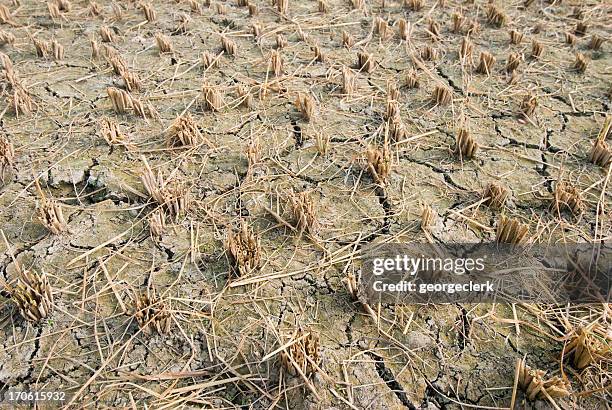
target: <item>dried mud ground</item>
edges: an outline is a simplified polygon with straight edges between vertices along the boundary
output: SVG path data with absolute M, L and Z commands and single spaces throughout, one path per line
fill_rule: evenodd
M 158 408 L 346 408 L 369 409 L 509 408 L 512 400 L 516 359 L 525 357 L 529 365 L 569 379 L 572 393 L 567 398 L 529 402 L 518 391 L 516 403 L 528 408 L 610 408 L 609 360 L 578 370 L 559 357 L 573 329 L 592 324 L 610 339 L 610 305 L 558 308 L 536 305 L 418 305 L 381 307 L 379 325 L 351 297 L 343 281 L 365 243 L 388 241 L 480 242 L 493 240 L 502 213 L 528 224 L 530 243 L 609 241 L 612 235 L 610 169 L 589 162 L 589 154 L 610 109 L 612 62 L 609 51 L 612 8 L 606 1 L 500 2 L 495 6 L 507 16 L 503 28 L 487 22 L 487 2 L 426 1 L 418 12 L 397 1 L 354 2 L 330 0 L 324 13 L 316 1 L 290 1 L 284 13 L 266 0 L 249 0 L 259 11 L 253 16 L 236 2 L 203 3 L 183 1 L 151 1 L 156 16 L 147 22 L 141 3 L 100 1 L 97 16 L 89 2 L 72 0 L 53 19 L 45 1 L 3 1 L 10 15 L 1 19 L 0 30 L 15 37 L 0 49 L 11 61 L 14 74 L 33 101 L 32 113 L 15 112 L 11 81 L 2 74 L 1 133 L 16 149 L 0 190 L 0 226 L 8 241 L 0 240 L 1 280 L 12 284 L 17 276 L 15 260 L 23 267 L 47 274 L 54 293 L 53 314 L 39 323 L 25 322 L 5 291 L 0 295 L 0 395 L 10 390 L 66 391 L 67 401 L 44 406 Z M 186 186 L 192 201 L 177 219 L 168 216 L 161 236 L 150 233 L 149 217 L 158 207 L 141 182 L 145 159 L 154 171 Z M 306 381 L 283 368 L 278 350 L 298 325 L 320 336 L 320 369 Z M 242 277 L 231 276 L 224 239 L 242 223 L 248 225 L 261 241 L 262 267 Z M 130 312 L 134 292 L 144 291 L 150 282 L 165 300 L 171 313 L 171 332 L 145 335 Z M 146 117 L 114 111 L 106 89 L 127 87 L 106 60 L 112 52 L 104 46 L 113 47 L 142 84 L 130 94 L 145 104 Z M 207 142 L 186 148 L 166 145 L 167 128 L 182 113 L 190 113 Z M 36 179 L 45 194 L 60 203 L 69 230 L 54 236 L 38 221 Z M 296 222 L 287 205 L 293 191 L 310 193 L 319 229 L 311 235 L 295 233 Z M 549 210 L 555 187 L 562 180 L 578 188 L 585 210 L 579 216 Z M 383 188 L 368 173 L 364 153 L 368 146 L 382 147 L 386 142 L 391 154 L 391 170 Z M 384 115 L 389 82 L 399 87 L 399 115 L 406 131 L 401 141 L 390 140 Z M 484 187 L 492 181 L 505 186 L 512 194 L 504 210 L 493 210 L 481 203 Z M 467 128 L 480 148 L 472 160 L 453 154 L 458 128 Z M 64 47 L 64 58 L 37 55 L 33 41 L 56 41 Z M 219 93 L 223 101 L 219 111 L 208 111 L 200 90 L 205 82 Z M 117 122 L 125 140 L 108 144 L 101 126 L 103 117 Z M 314 99 L 314 116 L 307 122 L 293 104 L 299 92 Z M 471 21 L 479 24 L 471 34 L 472 58 L 460 59 L 457 51 Z M 481 51 L 489 51 L 497 60 L 489 75 L 475 73 Z M 451 104 L 432 104 L 431 93 L 439 83 L 453 91 Z M 421 208 L 429 205 L 437 214 L 429 231 L 420 230 Z M 369 73 L 356 67 L 357 52 L 371 53 L 376 66 Z M 513 82 L 504 68 L 511 52 L 523 54 Z M 529 119 L 519 114 L 526 95 L 535 96 L 539 105 Z M 392 35 L 384 39 L 372 29 L 376 15 L 387 21 Z M 573 46 L 564 40 L 580 20 L 588 26 Z M 342 67 L 353 69 L 355 87 L 349 95 L 342 81 Z M 219 55 L 218 66 L 204 68 L 199 60 L 203 52 Z M 411 39 L 402 41 L 397 32 L 400 17 L 410 23 Z M 174 51 L 161 54 L 154 35 L 165 34 Z M 270 58 L 274 50 L 282 56 L 282 71 L 275 77 Z M 452 13 L 461 13 L 466 21 L 457 34 L 452 32 Z M 242 83 L 254 100 L 246 108 L 236 91 Z M 589 59 L 584 73 L 573 68 L 578 51 Z M 438 51 L 437 60 L 424 62 L 421 51 L 429 46 Z M 587 48 L 593 34 L 607 40 L 598 51 Z M 405 77 L 414 69 L 420 87 L 406 88 Z M 545 47 L 540 58 L 530 58 L 533 39 Z M 235 41 L 235 56 L 222 49 L 221 37 Z M 100 27 L 109 26 L 115 41 L 102 43 Z M 509 43 L 509 29 L 525 33 L 520 44 Z M 432 41 L 429 20 L 439 23 L 439 39 Z M 342 45 L 343 30 L 355 39 L 352 48 Z M 92 57 L 91 38 L 99 44 L 101 54 Z M 313 46 L 321 49 L 325 61 L 316 61 Z M 287 45 L 277 50 L 277 33 L 285 38 Z

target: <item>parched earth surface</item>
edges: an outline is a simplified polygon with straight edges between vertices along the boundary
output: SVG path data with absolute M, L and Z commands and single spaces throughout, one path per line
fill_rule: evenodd
M 610 168 L 589 162 L 590 152 L 610 111 L 612 64 L 609 53 L 612 7 L 606 1 L 503 2 L 465 1 L 364 2 L 343 0 L 271 2 L 134 1 L 59 1 L 3 0 L 0 29 L 7 40 L 2 47 L 1 134 L 15 149 L 13 162 L 5 161 L 5 180 L 0 189 L 1 278 L 13 284 L 20 268 L 45 273 L 53 290 L 53 313 L 38 323 L 24 321 L 5 288 L 0 297 L 0 395 L 13 391 L 64 391 L 67 400 L 44 406 L 160 408 L 346 408 L 369 409 L 509 408 L 513 398 L 516 359 L 569 381 L 571 394 L 563 399 L 527 401 L 519 390 L 515 401 L 525 407 L 599 409 L 610 405 L 608 361 L 577 370 L 560 357 L 572 329 L 589 325 L 609 344 L 611 314 L 608 304 L 558 309 L 541 305 L 467 304 L 388 306 L 377 309 L 378 324 L 348 292 L 345 279 L 364 244 L 382 242 L 485 242 L 494 240 L 502 214 L 529 226 L 529 243 L 609 241 L 612 234 Z M 320 369 L 304 379 L 282 364 L 282 347 L 299 327 L 319 336 Z M 240 276 L 233 274 L 227 255 L 226 237 L 242 225 L 249 226 L 261 243 L 261 267 Z M 169 333 L 143 332 L 134 315 L 134 296 L 153 287 L 167 306 Z M 176 216 L 154 201 L 141 180 L 147 165 L 170 183 L 183 185 L 189 205 Z M 127 92 L 144 106 L 144 113 L 115 111 L 106 88 L 130 89 L 117 71 L 137 76 L 141 85 Z M 190 114 L 202 138 L 190 146 L 169 146 L 168 132 L 176 117 Z M 44 196 L 60 204 L 68 229 L 54 235 L 37 218 L 42 199 L 36 180 Z M 304 191 L 312 200 L 317 229 L 301 233 L 289 201 Z M 560 183 L 572 185 L 581 197 L 583 213 L 559 212 L 549 206 Z M 367 166 L 367 147 L 390 152 L 390 172 L 385 181 L 376 181 Z M 398 88 L 397 109 L 405 133 L 393 139 L 386 114 L 390 83 Z M 511 195 L 501 211 L 482 204 L 483 190 L 492 181 L 506 188 Z M 467 129 L 479 148 L 472 160 L 455 154 L 455 139 L 460 129 Z M 452 94 L 450 104 L 432 102 L 433 89 L 441 85 Z M 476 72 L 481 52 L 489 52 L 497 61 L 483 73 Z M 307 95 L 314 108 L 307 120 L 294 102 Z M 104 118 L 119 125 L 120 138 L 108 141 Z M 421 212 L 427 205 L 435 212 L 431 226 L 421 230 Z M 220 97 L 218 110 L 211 111 L 203 87 Z M 152 232 L 152 216 L 166 214 L 162 232 Z M 457 55 L 465 36 L 474 46 L 470 57 Z M 358 53 L 370 53 L 371 71 L 357 65 Z M 525 96 L 536 99 L 535 111 L 523 116 Z M 520 59 L 514 74 L 506 66 L 512 52 Z M 171 50 L 161 53 L 157 35 L 164 34 Z M 574 66 L 578 52 L 586 58 L 585 72 Z M 510 29 L 524 34 L 517 44 L 510 43 Z M 342 72 L 348 68 L 354 77 L 352 91 Z M 540 57 L 532 56 L 533 41 L 544 47 Z M 398 31 L 403 17 L 409 37 L 402 39 Z M 216 59 L 212 66 L 201 63 L 203 52 Z M 118 71 L 108 62 L 115 57 L 124 60 Z M 416 89 L 406 86 L 409 75 L 419 80 Z M 113 40 L 105 43 L 100 33 L 106 27 Z M 31 112 L 18 106 L 31 97 Z M 458 30 L 453 29 L 454 14 L 461 16 Z M 595 50 L 597 37 L 608 41 Z

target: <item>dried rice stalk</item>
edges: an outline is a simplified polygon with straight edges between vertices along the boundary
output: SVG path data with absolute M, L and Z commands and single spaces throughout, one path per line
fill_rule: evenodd
M 18 266 L 19 274 L 15 287 L 8 286 L 8 292 L 12 301 L 17 307 L 22 317 L 32 323 L 36 323 L 48 317 L 52 311 L 53 307 L 53 291 L 49 283 L 47 276 L 44 272 L 41 273 L 25 270 Z
M 422 50 L 421 48 L 420 54 L 421 58 L 426 61 L 433 61 L 438 59 L 438 53 L 437 49 L 434 48 L 429 45 L 426 45 Z
M 145 335 L 150 335 L 155 331 L 161 335 L 169 333 L 172 323 L 171 313 L 169 309 L 167 301 L 157 296 L 154 286 L 148 286 L 146 293 L 138 295 L 134 295 L 134 310 L 133 314 L 140 328 Z
M 71 2 L 70 4 L 69 0 L 55 0 L 56 3 L 60 11 L 67 12 L 69 12 L 71 9 Z
M 280 357 L 282 365 L 290 375 L 295 376 L 299 374 L 308 377 L 316 372 L 321 361 L 319 336 L 311 330 L 305 331 L 299 326 L 289 339 L 294 342 L 282 351 Z M 299 367 L 299 371 L 295 369 Z
M 91 16 L 99 16 L 102 10 L 100 6 L 97 2 L 93 1 L 90 1 L 89 4 L 89 10 L 88 15 Z
M 571 386 L 567 379 L 556 376 L 544 381 L 545 371 L 537 369 L 532 369 L 525 364 L 525 359 L 517 359 L 516 371 L 518 374 L 518 385 L 525 393 L 528 400 L 547 400 L 566 397 L 571 394 L 570 390 Z
M 424 0 L 404 0 L 404 6 L 408 8 L 413 11 L 421 11 L 424 6 Z
M 91 50 L 92 48 L 91 57 L 93 59 L 98 59 L 100 54 L 100 50 L 99 45 L 97 41 L 93 39 L 90 40 Z
M 146 191 L 151 197 L 155 201 L 160 205 L 165 207 L 169 213 L 177 218 L 182 214 L 188 210 L 190 203 L 190 196 L 189 191 L 185 185 L 178 183 L 171 184 L 170 181 L 166 181 L 160 171 L 155 175 L 144 157 L 142 157 L 145 166 L 145 170 L 141 176 L 141 180 L 144 186 Z
M 539 59 L 543 53 L 544 47 L 541 43 L 536 40 L 532 40 L 532 46 L 531 57 L 535 59 Z
M 151 5 L 146 3 L 142 3 L 140 6 L 147 21 L 148 22 L 152 22 L 156 20 L 156 13 L 152 6 Z
M 351 4 L 353 10 L 364 10 L 365 6 L 365 1 L 363 0 L 350 0 Z
M 289 7 L 288 0 L 276 0 L 276 4 L 278 12 L 282 14 L 286 15 L 288 11 L 288 5 Z
M 151 213 L 148 219 L 149 230 L 152 238 L 157 239 L 161 238 L 165 230 L 166 225 L 165 224 L 165 215 L 162 209 L 157 209 Z
M 429 232 L 431 228 L 434 224 L 437 217 L 437 213 L 433 208 L 428 205 L 424 205 L 422 209 L 420 221 L 420 226 L 423 231 Z
M 374 33 L 380 36 L 381 40 L 385 41 L 392 37 L 393 35 L 392 31 L 388 24 L 384 19 L 379 16 L 374 18 L 373 25 L 373 29 Z
M 31 113 L 34 109 L 34 103 L 32 99 L 26 89 L 21 86 L 15 88 L 12 95 L 9 98 L 8 104 L 12 111 L 17 117 L 20 113 L 27 114 Z
M 401 40 L 407 41 L 410 39 L 411 35 L 411 28 L 412 30 L 411 24 L 404 19 L 405 18 L 400 18 L 398 21 L 398 33 Z
M 223 100 L 221 96 L 216 87 L 209 84 L 210 83 L 204 82 L 202 89 L 204 109 L 210 111 L 218 111 L 222 108 L 223 104 Z
M 121 89 L 113 87 L 107 87 L 107 93 L 111 101 L 114 111 L 118 113 L 125 113 L 129 110 L 133 108 L 133 100 L 129 93 Z
M 238 232 L 229 232 L 225 246 L 227 255 L 233 272 L 237 277 L 244 276 L 255 271 L 259 268 L 261 260 L 261 247 L 259 239 L 255 236 L 252 230 L 243 222 Z
M 222 47 L 225 52 L 229 55 L 235 55 L 237 51 L 237 47 L 236 43 L 232 40 L 226 37 L 222 37 L 221 40 Z
M 470 41 L 468 37 L 464 37 L 461 42 L 461 43 L 459 51 L 459 55 L 460 59 L 468 58 L 472 56 L 473 45 L 471 41 Z
M 7 45 L 13 45 L 15 41 L 15 36 L 11 33 L 3 31 L 0 30 L 0 47 Z
M 355 43 L 354 37 L 349 33 L 345 31 L 342 31 L 342 42 L 343 46 L 350 49 Z
M 376 183 L 383 186 L 385 185 L 390 174 L 391 168 L 392 167 L 391 156 L 387 145 L 385 143 L 382 148 L 379 148 L 371 146 L 366 149 L 365 155 L 368 171 Z
M 203 143 L 212 146 L 210 142 L 199 130 L 190 113 L 177 117 L 167 131 L 166 135 L 167 145 L 170 147 L 193 147 L 198 146 Z
M 0 182 L 5 183 L 5 178 L 9 170 L 13 168 L 14 166 L 15 153 L 13 145 L 6 137 L 0 134 Z
M 105 117 L 100 120 L 99 126 L 101 135 L 106 141 L 110 145 L 126 145 L 126 140 L 125 136 L 121 131 L 118 124 L 113 120 Z
M 522 60 L 522 56 L 520 53 L 516 52 L 515 53 L 511 53 L 508 57 L 505 69 L 507 73 L 511 73 L 515 71 L 519 66 Z
M 62 60 L 64 56 L 64 47 L 54 39 L 51 43 L 51 49 L 55 60 Z
M 287 41 L 283 35 L 281 34 L 277 34 L 275 39 L 276 43 L 276 47 L 277 49 L 281 49 L 287 46 Z
M 48 42 L 40 40 L 39 40 L 35 38 L 32 40 L 35 47 L 36 53 L 38 57 L 45 57 L 48 55 L 49 51 L 50 45 Z
M 612 162 L 612 150 L 604 140 L 600 139 L 596 139 L 592 148 L 589 155 L 589 161 L 593 163 L 602 167 L 608 167 Z
M 579 327 L 572 335 L 569 343 L 563 348 L 563 356 L 567 358 L 571 358 L 573 367 L 579 370 L 583 369 L 596 362 L 610 356 L 610 348 L 597 338 L 589 328 Z
M 418 74 L 416 70 L 412 69 L 407 74 L 405 83 L 406 87 L 411 88 L 418 88 L 419 86 Z
M 602 127 L 598 135 L 597 139 L 603 140 L 605 141 L 608 137 L 612 137 L 612 115 L 607 115 L 602 125 Z
M 329 5 L 328 4 L 325 0 L 318 0 L 318 9 L 319 13 L 328 13 L 330 9 Z
M 432 100 L 435 104 L 440 105 L 447 105 L 451 103 L 453 99 L 453 95 L 451 89 L 441 84 L 436 86 L 432 94 Z
M 315 203 L 310 192 L 304 191 L 296 194 L 292 192 L 289 196 L 289 203 L 294 220 L 294 225 L 300 234 L 306 232 L 312 235 L 315 235 L 319 229 L 319 223 L 316 216 L 316 210 Z
M 63 232 L 67 231 L 67 224 L 64 218 L 61 206 L 55 201 L 46 197 L 36 179 L 36 186 L 40 199 L 38 205 L 38 218 L 48 231 L 55 235 L 59 235 Z
M 522 41 L 523 37 L 523 33 L 517 31 L 513 29 L 509 31 L 510 40 L 511 44 L 520 44 Z
M 240 100 L 240 104 L 239 105 L 246 108 L 252 108 L 253 106 L 254 101 L 253 96 L 249 91 L 249 90 L 245 85 L 241 84 L 236 87 L 238 96 Z
M 219 60 L 218 56 L 208 52 L 203 52 L 201 56 L 201 63 L 204 68 L 215 68 L 219 66 Z
M 272 71 L 276 77 L 281 76 L 283 73 L 283 60 L 281 55 L 279 51 L 275 50 L 272 50 L 270 54 L 270 61 L 269 66 Z
M 491 54 L 489 52 L 483 51 L 480 55 L 479 63 L 475 71 L 482 74 L 490 75 L 492 68 L 496 61 L 496 58 Z
M 61 14 L 58 5 L 54 2 L 48 2 L 47 5 L 48 10 L 49 14 L 53 20 L 59 19 L 61 18 Z
M 343 66 L 342 71 L 342 87 L 343 93 L 347 95 L 351 95 L 355 88 L 355 76 L 353 72 L 349 67 Z
M 462 31 L 462 27 L 464 23 L 465 19 L 465 17 L 460 13 L 457 12 L 453 13 L 451 17 L 452 21 L 452 27 L 451 31 L 454 33 L 459 33 Z
M 592 35 L 589 44 L 588 43 L 588 48 L 593 50 L 595 51 L 599 50 L 605 41 L 605 39 L 596 35 Z
M 474 157 L 479 147 L 477 142 L 472 137 L 467 129 L 461 128 L 458 132 L 456 138 L 456 142 L 455 153 L 459 155 L 461 158 L 465 158 L 470 159 Z
M 556 184 L 553 199 L 550 207 L 555 213 L 560 214 L 562 211 L 567 210 L 571 212 L 575 216 L 579 216 L 585 211 L 585 205 L 582 200 L 582 196 L 579 190 L 567 182 L 562 181 Z
M 504 207 L 509 196 L 509 190 L 505 187 L 496 183 L 489 183 L 486 187 L 483 194 L 483 199 L 486 199 L 484 204 L 494 209 L 500 210 Z
M 579 22 L 578 22 L 574 31 L 575 35 L 578 36 L 584 36 L 586 33 L 588 28 L 588 24 L 586 22 L 582 21 L 581 21 Z
M 536 97 L 532 95 L 526 95 L 523 100 L 521 104 L 520 110 L 521 114 L 522 115 L 527 118 L 531 118 L 535 112 L 535 111 L 538 106 L 538 102 Z
M 260 13 L 259 12 L 258 8 L 256 4 L 249 4 L 248 8 L 249 10 L 249 15 L 252 16 L 256 16 Z
M 161 33 L 156 33 L 155 38 L 160 54 L 165 53 L 169 53 L 173 52 L 173 48 L 168 37 Z
M 491 4 L 488 8 L 486 12 L 488 23 L 499 28 L 504 26 L 507 22 L 507 15 L 503 11 L 499 9 L 495 6 Z
M 15 25 L 15 24 L 12 19 L 12 16 L 8 7 L 2 4 L 0 4 L 0 24 L 4 24 Z
M 440 30 L 439 23 L 432 19 L 430 19 L 428 23 L 428 30 L 427 28 L 428 33 L 433 41 L 438 41 L 440 37 Z
M 586 71 L 589 61 L 587 57 L 583 54 L 582 53 L 578 53 L 577 52 L 575 61 L 573 65 L 573 68 L 578 71 L 578 72 L 583 73 Z
M 324 157 L 328 154 L 330 148 L 331 142 L 331 138 L 329 134 L 325 134 L 322 132 L 317 132 L 315 138 L 315 146 L 317 150 L 318 153 Z
M 375 61 L 373 55 L 369 53 L 365 52 L 358 52 L 357 57 L 357 67 L 360 71 L 368 73 L 374 69 L 375 65 Z
M 573 46 L 576 44 L 577 40 L 576 36 L 574 34 L 567 32 L 565 34 L 565 42 L 570 45 Z
M 309 122 L 314 118 L 315 112 L 315 108 L 316 104 L 314 99 L 312 98 L 310 94 L 306 94 L 298 93 L 295 103 L 298 110 L 301 114 L 304 120 Z
M 99 28 L 99 33 L 103 43 L 113 43 L 115 39 L 113 31 L 107 26 L 103 26 Z
M 314 54 L 314 60 L 321 63 L 325 62 L 325 56 L 320 47 L 318 44 L 315 44 L 311 49 L 313 50 Z
M 499 243 L 503 243 L 519 245 L 525 243 L 527 239 L 527 235 L 529 231 L 529 226 L 520 222 L 519 220 L 512 218 L 508 218 L 502 215 L 500 221 L 498 222 L 496 234 L 496 241 Z
M 125 69 L 121 75 L 121 76 L 123 80 L 126 90 L 131 92 L 133 91 L 137 91 L 141 89 L 141 83 L 139 78 L 137 74 L 130 71 L 126 69 L 126 71 Z
M 404 125 L 399 114 L 388 119 L 387 123 L 388 129 L 388 134 L 391 140 L 396 142 L 401 141 L 407 137 L 407 133 Z

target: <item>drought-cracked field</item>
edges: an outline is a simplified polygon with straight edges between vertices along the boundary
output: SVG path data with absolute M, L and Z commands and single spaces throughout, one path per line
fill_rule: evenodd
M 611 4 L 605 1 L 306 0 L 166 1 L 1 0 L 0 11 L 0 69 L 0 408 L 11 408 L 10 391 L 65 392 L 65 401 L 37 403 L 43 407 L 361 409 L 559 408 L 599 409 L 610 406 L 612 315 L 609 304 L 558 306 L 518 303 L 369 306 L 355 289 L 362 246 L 387 242 L 471 243 L 496 241 L 528 244 L 612 241 L 612 115 Z

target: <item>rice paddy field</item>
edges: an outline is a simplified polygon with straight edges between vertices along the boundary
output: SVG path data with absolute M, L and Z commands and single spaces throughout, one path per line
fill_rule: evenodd
M 502 242 L 516 244 L 603 243 L 612 241 L 612 65 L 611 52 L 612 4 L 608 1 L 296 0 L 166 1 L 0 0 L 0 408 L 265 409 L 598 409 L 611 408 L 612 312 L 610 303 L 557 305 L 516 303 L 370 305 L 359 293 L 359 265 L 363 246 L 382 243 L 455 243 Z

